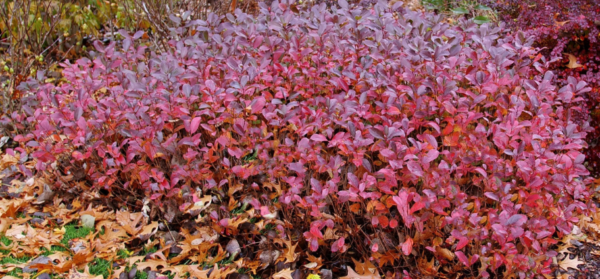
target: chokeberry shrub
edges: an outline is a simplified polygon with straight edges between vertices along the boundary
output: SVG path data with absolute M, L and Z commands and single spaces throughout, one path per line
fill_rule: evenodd
M 42 75 L 20 87 L 32 95 L 23 107 L 24 114 L 12 113 L 13 127 L 22 130 L 26 122 L 36 128 L 15 138 L 24 145 L 13 152 L 31 152 L 39 172 L 61 167 L 84 169 L 83 183 L 111 190 L 142 191 L 157 204 L 177 202 L 180 210 L 186 210 L 204 195 L 212 195 L 217 206 L 204 221 L 225 235 L 234 232 L 238 216 L 230 211 L 243 203 L 243 209 L 252 208 L 283 237 L 300 242 L 300 246 L 326 258 L 349 259 L 350 255 L 364 255 L 385 270 L 402 271 L 414 277 L 471 271 L 484 277 L 517 274 L 523 278 L 549 273 L 556 238 L 570 232 L 577 215 L 589 207 L 590 186 L 582 152 L 589 127 L 587 120 L 574 121 L 574 115 L 584 110 L 582 95 L 590 90 L 585 83 L 570 77 L 564 86 L 557 86 L 548 62 L 532 45 L 533 39 L 521 32 L 511 33 L 501 25 L 479 24 L 464 20 L 451 27 L 436 15 L 402 9 L 400 1 L 392 6 L 383 0 L 369 9 L 342 1 L 330 8 L 323 4 L 300 10 L 293 2 L 283 1 L 261 6 L 256 18 L 238 11 L 233 15 L 190 21 L 176 31 L 168 52 L 156 55 L 137 43 L 141 32 L 106 46 L 96 42 L 96 58 L 63 63 L 65 82 L 57 86 L 43 83 Z M 441 268 L 421 268 L 423 259 L 435 259 Z
M 600 33 L 600 7 L 596 0 L 573 0 L 557 1 L 549 0 L 521 1 L 509 0 L 505 1 L 485 0 L 484 2 L 498 11 L 502 19 L 512 27 L 523 31 L 534 37 L 534 46 L 542 48 L 542 52 L 547 58 L 554 57 L 560 58 L 549 67 L 556 75 L 558 85 L 563 86 L 568 83 L 568 77 L 573 76 L 588 83 L 594 89 L 585 96 L 588 108 L 592 113 L 591 126 L 596 129 L 587 135 L 590 146 L 585 152 L 589 169 L 596 178 L 600 173 L 600 145 L 597 139 L 600 134 L 600 112 L 597 107 L 600 102 Z

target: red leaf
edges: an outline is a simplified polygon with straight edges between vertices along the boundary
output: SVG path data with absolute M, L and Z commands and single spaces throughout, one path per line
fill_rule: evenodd
M 410 215 L 411 214 L 425 207 L 425 203 L 423 202 L 417 202 L 411 207 L 410 211 Z

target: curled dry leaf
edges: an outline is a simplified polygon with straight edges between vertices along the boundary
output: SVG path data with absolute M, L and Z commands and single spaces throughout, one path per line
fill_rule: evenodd
M 282 270 L 275 274 L 273 276 L 274 279 L 293 279 L 292 275 L 293 271 L 289 268 Z
M 569 62 L 567 66 L 568 68 L 572 69 L 581 67 L 584 66 L 578 63 L 577 64 L 577 59 L 574 55 L 566 53 L 565 53 L 568 57 L 569 58 Z

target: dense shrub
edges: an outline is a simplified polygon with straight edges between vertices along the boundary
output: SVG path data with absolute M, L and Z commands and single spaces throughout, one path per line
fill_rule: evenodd
M 59 176 L 84 171 L 83 181 L 111 190 L 143 191 L 159 205 L 177 201 L 183 211 L 207 193 L 222 205 L 209 215 L 215 226 L 226 235 L 236 217 L 229 211 L 240 204 L 228 192 L 254 208 L 285 237 L 302 240 L 302 246 L 326 256 L 350 250 L 397 269 L 408 266 L 422 266 L 418 259 L 435 257 L 444 269 L 415 267 L 408 271 L 416 276 L 458 272 L 468 267 L 484 276 L 517 273 L 521 278 L 549 272 L 556 237 L 570 232 L 577 215 L 587 208 L 589 182 L 581 151 L 589 127 L 587 121 L 574 122 L 571 116 L 583 109 L 581 95 L 591 90 L 572 77 L 565 86 L 557 88 L 547 62 L 532 46 L 532 39 L 521 33 L 509 33 L 502 27 L 462 20 L 455 27 L 442 22 L 441 16 L 402 9 L 400 2 L 391 7 L 382 1 L 370 9 L 351 7 L 343 0 L 329 11 L 324 3 L 305 11 L 286 1 L 260 6 L 260 14 L 253 18 L 239 11 L 224 18 L 212 15 L 205 20 L 188 21 L 179 31 L 183 39 L 170 41 L 170 52 L 146 55 L 146 48 L 134 43 L 143 33 L 125 34 L 122 43 L 96 44 L 96 58 L 64 63 L 63 75 L 69 81 L 58 86 L 43 83 L 43 75 L 20 88 L 33 94 L 24 107 L 25 115 L 12 114 L 13 129 L 23 129 L 26 122 L 35 125 L 35 130 L 14 139 L 24 144 L 14 152 L 31 151 L 39 170 L 60 170 Z
M 600 111 L 597 110 L 600 99 L 600 45 L 600 7 L 596 0 L 575 0 L 557 1 L 549 0 L 521 1 L 509 0 L 505 1 L 485 0 L 484 2 L 498 11 L 502 19 L 515 29 L 520 29 L 534 37 L 534 46 L 543 48 L 542 52 L 547 58 L 554 57 L 559 59 L 549 67 L 556 73 L 558 86 L 563 86 L 568 83 L 568 76 L 574 76 L 588 83 L 594 89 L 586 97 L 588 106 L 592 113 L 592 122 L 591 126 L 595 127 L 594 131 L 588 134 L 588 141 L 590 148 L 585 152 L 589 168 L 594 176 L 600 175 L 600 145 L 597 140 L 600 135 Z

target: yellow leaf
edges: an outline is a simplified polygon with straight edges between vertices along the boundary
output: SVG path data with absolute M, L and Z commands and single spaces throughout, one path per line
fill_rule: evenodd
M 577 59 L 574 55 L 565 53 L 568 57 L 569 58 L 569 62 L 567 66 L 568 68 L 572 69 L 582 67 L 583 65 L 577 63 Z
M 308 275 L 307 279 L 321 279 L 321 277 L 319 275 L 315 274 L 311 274 L 309 275 Z

